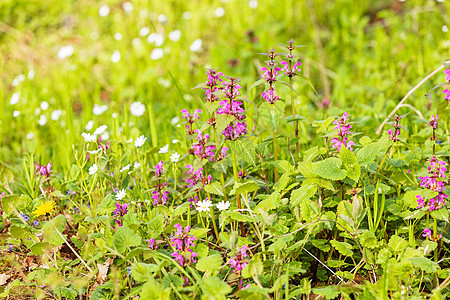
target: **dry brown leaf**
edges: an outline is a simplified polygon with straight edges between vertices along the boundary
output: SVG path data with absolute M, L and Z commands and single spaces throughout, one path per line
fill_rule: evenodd
M 100 285 L 104 283 L 106 279 L 108 270 L 109 270 L 109 266 L 112 264 L 113 260 L 112 258 L 108 258 L 105 262 L 104 264 L 97 264 L 98 270 L 99 270 L 97 276 L 97 281 Z
M 12 276 L 5 274 L 0 274 L 0 286 L 1 286 L 7 283 L 7 280 Z

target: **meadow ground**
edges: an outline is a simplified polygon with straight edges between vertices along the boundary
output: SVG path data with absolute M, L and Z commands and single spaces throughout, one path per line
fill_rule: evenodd
M 298 299 L 323 298 L 400 299 L 445 298 L 450 280 L 447 193 L 450 136 L 448 114 L 450 67 L 446 61 L 449 51 L 449 1 L 288 0 L 156 1 L 79 0 L 45 1 L 5 0 L 0 2 L 0 95 L 2 106 L 0 113 L 0 297 L 50 299 L 229 299 Z

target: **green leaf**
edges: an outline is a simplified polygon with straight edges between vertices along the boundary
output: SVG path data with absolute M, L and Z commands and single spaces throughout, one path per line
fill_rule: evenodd
M 263 264 L 261 260 L 260 253 L 255 254 L 250 260 L 248 264 L 242 271 L 242 277 L 246 278 L 253 277 L 258 277 L 258 275 L 262 274 L 263 270 Z
M 257 86 L 261 85 L 265 83 L 265 79 L 263 78 L 262 78 L 258 80 L 251 85 L 248 90 L 247 93 L 251 90 Z
M 284 119 L 284 115 L 285 105 L 284 101 L 279 100 L 272 104 L 265 102 L 260 105 L 258 109 L 259 112 L 263 123 L 268 125 L 272 130 L 276 130 Z
M 245 137 L 242 137 L 236 140 L 232 141 L 229 142 L 229 144 L 231 149 L 236 156 L 238 160 L 241 159 L 253 165 L 254 166 L 256 166 L 255 152 L 254 150 L 255 146 L 253 144 L 249 139 Z
M 175 287 L 178 287 L 183 285 L 183 280 L 180 276 L 169 274 L 168 274 L 164 276 L 163 281 L 163 288 L 168 288 L 172 285 L 171 284 Z
M 255 191 L 258 190 L 259 187 L 257 183 L 253 181 L 248 181 L 244 183 L 235 183 L 235 184 L 231 192 L 229 193 L 232 195 L 237 194 L 250 193 Z
M 342 255 L 347 256 L 353 256 L 352 247 L 349 243 L 345 242 L 340 242 L 335 240 L 331 240 L 330 242 L 335 249 Z
M 72 300 L 76 299 L 78 295 L 77 291 L 72 288 L 66 287 L 58 287 L 52 290 L 52 292 L 56 295 L 63 298 L 64 299 L 72 299 Z
M 139 246 L 141 243 L 141 237 L 131 229 L 125 226 L 123 226 L 118 229 L 114 235 L 113 240 L 113 242 L 116 248 L 119 253 L 123 254 L 127 248 L 128 247 Z
M 428 200 L 437 196 L 438 192 L 432 191 L 428 189 L 422 189 L 420 190 L 408 191 L 404 194 L 403 199 L 404 202 L 407 207 L 414 209 L 416 209 L 418 205 L 417 196 L 420 195 L 426 200 Z
M 13 207 L 15 208 L 19 208 L 21 204 L 21 202 L 20 198 L 16 195 L 7 195 L 2 198 L 1 197 L 1 202 L 4 212 L 9 215 L 13 213 Z
M 214 102 L 208 102 L 204 103 L 206 109 L 210 114 L 214 113 L 218 109 L 220 105 L 220 101 L 216 101 Z
M 190 234 L 191 234 L 196 238 L 198 239 L 199 238 L 207 234 L 210 230 L 211 229 L 205 228 L 197 228 L 195 229 L 191 229 Z
M 290 199 L 291 205 L 293 207 L 299 205 L 300 201 L 303 199 L 309 199 L 313 197 L 317 191 L 317 185 L 303 184 L 299 189 L 292 191 Z
M 316 166 L 314 170 L 314 173 L 319 176 L 326 179 L 335 180 L 341 180 L 345 178 L 346 177 L 346 173 L 345 171 L 340 169 L 342 162 L 339 158 L 333 157 L 332 157 L 316 163 Z
M 299 169 L 301 173 L 304 177 L 314 177 L 316 176 L 314 172 L 315 166 L 316 165 L 312 162 L 306 161 L 299 163 Z
M 41 256 L 47 251 L 54 247 L 54 244 L 53 244 L 46 242 L 38 242 L 31 246 L 30 249 L 34 255 L 39 255 Z
M 375 235 L 372 231 L 366 231 L 359 235 L 358 236 L 358 237 L 362 246 L 366 248 L 373 249 L 378 247 L 379 245 L 378 241 Z
M 224 300 L 227 298 L 224 296 L 232 292 L 232 288 L 226 283 L 215 277 L 207 277 L 203 279 L 203 281 L 204 287 L 206 291 L 205 296 L 209 299 L 219 300 L 223 299 Z
M 331 249 L 330 245 L 326 244 L 328 243 L 328 240 L 322 239 L 314 239 L 310 242 L 312 242 L 313 246 L 321 250 L 322 251 L 327 252 Z
M 355 164 L 348 167 L 346 172 L 346 176 L 351 179 L 355 181 L 355 183 L 357 183 L 360 177 L 361 173 L 361 167 L 357 164 L 355 162 Z
M 154 273 L 158 272 L 159 268 L 158 266 L 154 264 L 138 263 L 134 263 L 131 267 L 131 274 L 132 278 L 138 282 L 145 282 L 152 278 Z
M 294 172 L 294 166 L 291 165 L 288 161 L 284 160 L 278 160 L 271 163 L 282 173 L 289 173 Z
M 427 258 L 423 257 L 412 257 L 414 258 L 409 258 L 409 259 L 413 265 L 417 267 L 423 271 L 427 273 L 433 273 L 437 272 L 440 268 L 438 264 L 434 262 Z
M 382 144 L 380 140 L 379 142 L 370 143 L 362 148 L 357 152 L 356 156 L 360 165 L 365 166 L 374 161 L 376 157 L 380 151 L 383 147 L 383 142 Z
M 434 210 L 430 213 L 432 217 L 438 220 L 444 221 L 448 223 L 449 221 L 448 219 L 449 215 L 448 210 L 445 208 L 441 208 L 443 209 Z
M 43 225 L 42 229 L 43 235 L 43 242 L 47 242 L 52 244 L 55 245 L 61 245 L 65 242 L 64 241 L 55 229 L 55 226 L 61 235 L 65 228 L 66 223 L 66 219 L 64 215 L 59 215 L 54 218 Z
M 152 278 L 151 278 L 142 286 L 142 290 L 141 291 L 140 296 L 142 299 L 151 300 L 169 300 L 170 298 L 171 290 L 170 288 L 164 289 L 159 282 Z
M 217 195 L 221 196 L 225 196 L 224 195 L 222 191 L 223 191 L 223 189 L 221 185 L 218 181 L 215 181 L 205 186 L 205 188 L 206 192 Z
M 326 286 L 328 287 L 320 288 L 313 288 L 312 291 L 315 295 L 316 294 L 323 296 L 326 299 L 334 299 L 338 297 L 340 293 L 337 290 L 337 286 Z
M 396 235 L 392 235 L 390 239 L 388 244 L 389 248 L 396 253 L 400 253 L 405 250 L 408 246 L 409 245 L 407 241 Z
M 357 163 L 357 159 L 355 154 L 347 148 L 345 147 L 341 147 L 341 151 L 339 153 L 339 157 L 344 165 L 345 166 L 347 167 Z
M 217 134 L 220 135 L 221 135 L 224 129 L 235 119 L 234 116 L 229 116 L 225 114 L 220 114 L 216 116 L 216 124 Z
M 203 272 L 213 277 L 222 265 L 223 264 L 223 260 L 220 254 L 216 254 L 205 257 L 199 259 L 196 265 L 197 270 Z
M 223 213 L 225 217 L 228 217 L 235 221 L 242 222 L 251 222 L 256 223 L 260 222 L 260 220 L 254 217 L 249 216 L 238 212 L 227 211 Z
M 280 206 L 281 204 L 281 194 L 277 191 L 275 191 L 267 198 L 263 200 L 256 206 L 255 210 L 257 211 L 260 209 L 265 210 L 263 211 L 268 211 L 272 209 L 274 209 Z

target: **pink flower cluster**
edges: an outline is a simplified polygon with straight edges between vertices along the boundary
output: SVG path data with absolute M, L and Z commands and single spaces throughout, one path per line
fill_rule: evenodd
M 243 269 L 245 267 L 249 264 L 248 263 L 244 258 L 248 257 L 247 253 L 245 252 L 249 249 L 248 248 L 245 244 L 241 249 L 237 246 L 237 253 L 235 256 L 228 260 L 227 264 L 229 264 L 233 270 L 234 273 L 239 274 Z
M 273 88 L 269 88 L 268 90 L 263 92 L 262 95 L 263 99 L 272 104 L 279 100 L 279 96 L 277 95 L 276 94 Z
M 52 165 L 51 163 L 47 163 L 49 164 L 45 166 L 45 165 L 40 166 L 39 164 L 35 163 L 36 167 L 36 176 L 37 174 L 44 177 L 50 177 L 50 174 Z
M 399 122 L 400 120 L 403 116 L 401 116 L 395 115 L 394 120 L 393 124 L 392 122 L 393 129 L 389 129 L 388 132 L 390 140 L 394 141 L 395 142 L 399 141 L 400 130 L 402 126 L 401 125 Z
M 194 171 L 194 167 L 190 164 L 186 166 L 186 168 L 188 168 L 187 174 L 191 174 L 191 178 L 190 176 L 187 180 L 186 178 L 186 183 L 188 183 L 188 187 L 192 187 L 196 185 L 200 182 L 201 182 L 205 185 L 211 182 L 213 176 L 209 175 L 205 178 L 203 175 L 202 170 L 203 172 L 203 168 L 201 167 L 197 170 Z
M 199 255 L 190 248 L 196 246 L 193 242 L 197 239 L 195 237 L 189 234 L 190 226 L 186 226 L 183 231 L 182 226 L 178 223 L 173 226 L 177 228 L 176 235 L 172 237 L 170 241 L 172 246 L 175 247 L 175 251 L 171 254 L 178 263 L 182 266 L 186 266 L 196 262 L 195 258 Z
M 294 63 L 291 61 L 282 61 L 281 64 L 284 67 L 280 70 L 284 71 L 284 72 L 287 76 L 292 77 L 297 73 L 295 72 L 299 72 L 302 70 L 299 68 L 302 64 L 300 62 L 296 62 Z
M 197 156 L 204 159 L 208 159 L 211 161 L 213 160 L 215 155 L 213 151 L 217 147 L 213 145 L 208 145 L 209 134 L 202 135 L 202 132 L 198 129 L 194 131 L 197 135 L 196 139 L 198 143 L 192 145 L 192 153 Z
M 223 72 L 218 72 L 217 73 L 215 69 L 210 69 L 206 72 L 207 78 L 206 84 L 207 88 L 203 88 L 205 89 L 205 94 L 206 102 L 214 102 L 218 99 L 216 95 L 213 93 L 215 92 L 221 89 L 222 88 L 217 87 L 218 82 L 222 82 L 222 78 L 221 80 L 219 76 L 224 76 Z
M 155 240 L 152 238 L 150 239 L 149 239 L 148 243 L 149 241 L 149 243 L 148 247 L 152 250 L 157 250 L 158 248 L 159 247 L 155 244 Z
M 282 69 L 281 69 L 278 67 L 271 67 L 269 62 L 268 66 L 269 65 L 268 67 L 262 67 L 260 70 L 264 72 L 261 75 L 261 77 L 265 79 L 265 81 L 271 85 L 275 82 L 276 82 L 277 78 L 281 73 Z
M 196 109 L 193 114 L 190 114 L 188 110 L 187 109 L 183 109 L 181 112 L 182 114 L 182 118 L 185 119 L 186 119 L 187 123 L 185 127 L 187 131 L 187 134 L 190 135 L 194 134 L 193 125 L 193 124 L 197 118 L 198 121 L 200 119 L 199 115 L 202 111 L 200 109 Z
M 118 225 L 118 227 L 121 227 L 122 225 L 122 221 L 118 219 L 121 218 L 125 215 L 127 214 L 128 210 L 127 211 L 128 206 L 126 203 L 122 204 L 117 203 L 115 204 L 116 208 L 113 213 L 113 214 L 117 216 L 117 218 L 115 221 Z
M 153 205 L 164 205 L 167 203 L 169 192 L 165 189 L 167 186 L 167 182 L 161 182 L 161 178 L 163 174 L 163 163 L 161 160 L 155 167 L 155 174 L 157 178 L 158 181 L 156 185 L 155 184 L 155 189 L 152 193 Z
M 350 133 L 350 129 L 352 128 L 351 124 L 349 122 L 349 117 L 346 111 L 344 114 L 339 118 L 332 123 L 336 125 L 334 129 L 338 131 L 338 136 L 340 137 L 336 137 L 331 140 L 332 148 L 336 148 L 339 153 L 340 151 L 342 146 L 344 146 L 348 148 L 348 149 L 352 151 L 353 150 L 352 146 L 356 144 L 352 141 L 349 141 L 347 137 Z
M 432 114 L 432 118 L 430 122 L 428 123 L 432 126 L 433 130 L 436 130 L 439 124 L 438 122 L 439 118 L 439 115 L 433 116 Z
M 443 92 L 445 94 L 444 99 L 449 100 L 450 102 L 450 90 L 448 89 L 444 89 Z
M 432 238 L 432 233 L 431 229 L 427 228 L 423 231 L 425 232 L 421 235 L 424 237 L 428 237 L 430 240 L 434 240 L 433 236 Z M 439 234 L 438 233 L 437 239 L 439 239 L 443 236 Z
M 444 72 L 445 76 L 446 75 L 445 79 L 448 81 L 450 81 L 450 69 L 445 69 Z
M 438 161 L 434 155 L 429 162 L 428 170 L 429 176 L 419 177 L 420 182 L 421 180 L 420 186 L 424 187 L 433 191 L 438 192 L 437 196 L 433 198 L 428 200 L 429 211 L 437 210 L 441 208 L 446 205 L 446 201 L 447 195 L 442 192 L 446 189 L 445 184 L 441 179 L 446 177 L 445 173 L 447 170 L 445 161 Z M 422 208 L 426 206 L 425 199 L 420 195 L 416 195 L 418 203 L 417 208 Z
M 229 116 L 233 116 L 235 118 L 225 129 L 222 133 L 227 140 L 236 140 L 241 136 L 247 133 L 247 126 L 246 121 L 242 122 L 245 118 L 244 110 L 241 106 L 243 102 L 234 99 L 240 94 L 239 90 L 241 87 L 238 83 L 239 80 L 236 78 L 230 78 L 230 82 L 223 82 L 226 97 L 229 99 L 222 100 L 219 104 L 223 106 L 217 110 L 217 114 L 225 114 Z

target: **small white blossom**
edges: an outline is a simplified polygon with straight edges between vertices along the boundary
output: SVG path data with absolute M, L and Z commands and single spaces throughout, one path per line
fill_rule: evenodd
M 102 125 L 100 126 L 95 130 L 93 134 L 96 135 L 102 135 L 106 130 L 108 126 L 106 125 Z
M 250 0 L 248 4 L 251 9 L 255 9 L 258 5 L 258 1 L 256 0 Z
M 167 153 L 169 148 L 169 146 L 167 143 L 164 147 L 160 148 L 159 152 L 157 153 L 163 154 Z
M 89 131 L 93 128 L 94 122 L 93 120 L 90 120 L 85 127 L 86 130 Z
M 146 109 L 144 104 L 143 104 L 139 101 L 135 101 L 137 102 L 133 102 L 130 107 L 130 113 L 133 115 L 138 117 L 143 115 L 144 114 Z
M 108 5 L 104 5 L 100 7 L 99 12 L 98 12 L 101 17 L 105 17 L 110 13 L 110 9 Z
M 100 148 L 96 150 L 86 151 L 90 154 L 93 154 L 94 155 L 100 152 L 101 151 L 103 150 Z
M 145 26 L 146 27 L 142 27 L 139 32 L 139 35 L 143 37 L 148 35 L 150 33 L 150 29 L 149 28 Z
M 117 118 L 117 113 L 113 113 L 112 116 L 113 118 Z
M 108 108 L 107 105 L 101 105 L 95 104 L 93 109 L 93 113 L 96 115 L 100 115 L 104 113 Z
M 119 41 L 123 39 L 121 38 L 123 38 L 121 33 L 118 32 L 114 34 L 114 38 Z
M 120 172 L 123 172 L 130 169 L 131 165 L 132 164 L 127 164 L 125 167 L 121 168 Z
M 202 48 L 202 40 L 200 39 L 196 39 L 190 46 L 190 50 L 193 52 L 200 52 Z
M 98 169 L 98 165 L 97 164 L 93 164 L 89 169 L 89 175 L 95 175 L 93 174 L 97 173 Z
M 179 30 L 174 30 L 170 32 L 168 36 L 171 41 L 176 42 L 180 39 L 181 35 L 181 31 Z
M 179 116 L 175 116 L 173 119 L 172 117 L 171 124 L 176 125 L 180 120 Z
M 117 196 L 115 196 L 117 200 L 122 200 L 126 195 L 126 191 L 125 189 L 121 189 L 116 195 Z
M 47 122 L 47 117 L 45 115 L 41 115 L 38 121 L 38 123 L 40 126 L 44 126 Z
M 13 114 L 14 117 L 18 117 L 20 115 L 20 111 L 14 111 Z
M 23 74 L 18 75 L 13 81 L 12 84 L 13 86 L 17 86 L 21 83 L 20 82 L 24 81 L 25 77 Z
M 32 69 L 30 69 L 27 76 L 29 80 L 33 79 L 35 75 L 35 71 Z
M 82 135 L 86 142 L 96 142 L 97 140 L 97 136 L 95 135 L 91 135 L 93 134 L 83 132 L 81 135 Z
M 162 34 L 156 33 L 151 33 L 147 38 L 147 42 L 149 43 L 153 43 L 158 47 L 162 46 L 162 45 L 164 42 L 164 36 Z
M 192 15 L 189 11 L 185 11 L 187 12 L 184 12 L 182 16 L 185 20 L 189 20 L 192 16 Z
M 167 18 L 164 14 L 160 14 L 158 17 L 158 22 L 159 22 L 163 24 L 167 22 Z
M 170 81 L 166 79 L 160 77 L 159 79 L 158 77 L 158 81 L 157 81 L 159 85 L 163 86 L 161 87 L 169 88 L 170 86 Z
M 126 141 L 128 143 L 133 143 L 133 138 L 131 138 Z
M 140 137 L 136 138 L 134 145 L 136 147 L 141 147 L 145 142 L 147 138 L 142 135 L 143 136 L 138 136 Z
M 62 114 L 63 112 L 62 110 L 56 109 L 58 110 L 54 110 L 51 115 L 51 119 L 55 121 L 57 121 Z
M 60 48 L 57 55 L 59 59 L 62 59 L 71 57 L 74 51 L 74 47 L 72 45 L 68 45 Z
M 130 2 L 124 2 L 122 6 L 125 12 L 130 13 L 133 9 L 133 4 Z
M 163 49 L 159 48 L 155 48 L 152 52 L 150 56 L 151 59 L 153 60 L 157 60 L 162 58 L 164 54 L 164 53 Z
M 216 206 L 219 210 L 220 211 L 228 210 L 230 207 L 231 203 L 228 201 L 222 201 L 218 203 L 217 202 Z
M 177 139 L 173 139 L 172 142 L 174 144 L 179 143 L 177 142 L 181 142 Z
M 174 163 L 177 163 L 178 162 L 180 158 L 180 154 L 176 152 L 174 153 L 170 156 L 170 160 Z
M 200 200 L 197 204 L 196 210 L 200 212 L 205 212 L 210 211 L 210 206 L 211 208 L 212 204 L 211 200 L 205 199 L 207 200 L 201 201 Z
M 110 136 L 108 132 L 106 131 L 101 135 L 101 139 L 104 141 L 108 140 Z
M 41 101 L 40 107 L 43 111 L 47 110 L 49 107 L 49 106 L 48 102 L 44 101 L 42 103 Z
M 224 8 L 220 7 L 218 7 L 215 11 L 216 18 L 217 17 L 222 17 L 225 13 L 225 12 Z
M 133 167 L 135 168 L 133 169 L 138 169 L 142 166 L 141 165 L 139 162 L 135 162 Z
M 17 92 L 13 94 L 10 100 L 10 105 L 14 105 L 18 103 L 20 99 L 20 94 L 21 93 Z
M 41 109 L 40 108 L 36 108 L 35 110 L 35 114 L 38 115 L 41 113 Z
M 444 33 L 448 32 L 448 27 L 445 25 L 442 26 L 442 30 Z
M 26 136 L 27 139 L 33 139 L 34 137 L 34 133 L 33 132 L 29 132 Z
M 121 54 L 119 50 L 115 50 L 112 55 L 111 57 L 111 61 L 114 63 L 116 63 L 120 61 L 121 59 Z

